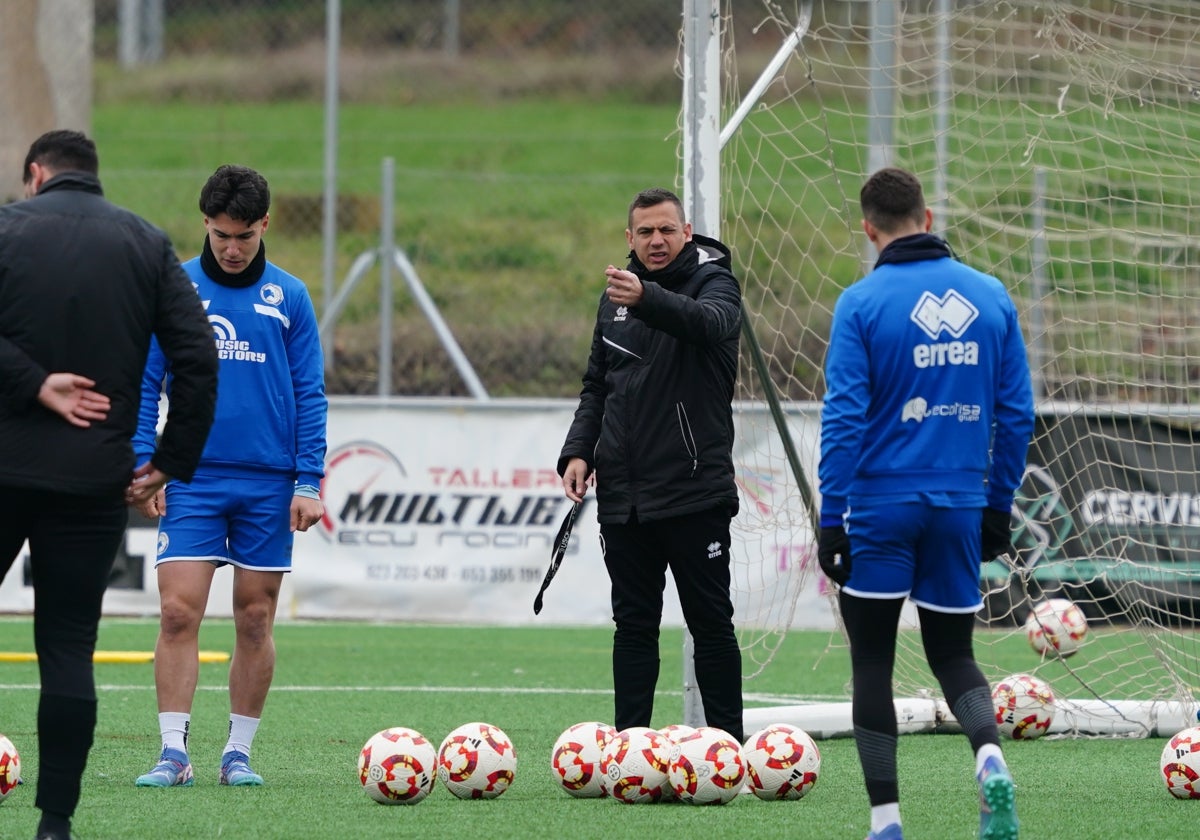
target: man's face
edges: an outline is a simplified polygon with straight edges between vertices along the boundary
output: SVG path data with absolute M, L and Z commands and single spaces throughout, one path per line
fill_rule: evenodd
M 692 225 L 684 223 L 675 204 L 669 200 L 649 207 L 634 209 L 631 215 L 631 226 L 626 232 L 628 244 L 642 264 L 650 271 L 662 269 L 672 262 L 692 236 Z
M 269 213 L 261 219 L 250 223 L 233 219 L 223 213 L 213 217 L 205 217 L 204 221 L 211 249 L 221 268 L 228 274 L 238 274 L 244 271 L 260 250 L 262 235 L 268 227 Z

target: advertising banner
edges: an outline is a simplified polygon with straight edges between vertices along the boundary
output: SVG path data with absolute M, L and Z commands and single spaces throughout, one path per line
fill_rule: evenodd
M 532 604 L 549 565 L 553 540 L 570 506 L 556 471 L 557 456 L 574 413 L 575 401 L 390 400 L 333 398 L 330 404 L 326 477 L 321 488 L 326 515 L 318 526 L 295 536 L 292 572 L 284 577 L 279 619 L 352 619 L 494 625 L 547 624 L 610 625 L 609 582 L 601 553 L 594 498 L 589 494 L 578 515 L 564 558 L 536 617 Z M 760 463 L 772 432 L 766 410 L 750 406 L 738 411 L 735 455 L 743 508 L 732 528 L 735 605 L 739 620 L 761 626 L 832 626 L 832 614 L 816 567 L 811 527 L 782 457 L 774 467 Z M 156 546 L 155 523 L 133 516 L 105 601 L 106 615 L 157 615 L 159 602 L 153 565 Z M 0 611 L 31 611 L 32 593 L 22 558 L 0 586 Z M 799 450 L 813 457 L 817 431 L 815 409 L 788 415 Z M 218 571 L 208 605 L 208 615 L 231 615 L 231 572 Z M 669 573 L 662 621 L 670 627 L 684 624 Z

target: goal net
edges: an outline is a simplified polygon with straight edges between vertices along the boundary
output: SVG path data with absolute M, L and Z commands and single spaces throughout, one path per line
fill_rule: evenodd
M 1048 0 L 786 3 L 722 0 L 722 119 L 741 117 L 721 151 L 721 235 L 732 247 L 751 325 L 799 455 L 799 473 L 765 413 L 745 475 L 772 487 L 771 504 L 750 505 L 735 524 L 748 541 L 760 541 L 763 555 L 736 572 L 748 692 L 793 622 L 797 595 L 824 586 L 812 554 L 811 507 L 804 485 L 815 492 L 816 438 L 825 346 L 835 299 L 873 260 L 861 231 L 857 195 L 865 175 L 882 164 L 902 165 L 921 176 L 939 233 L 965 262 L 1000 277 L 1018 303 L 1040 408 L 1026 476 L 1013 513 L 1018 558 L 986 564 L 981 583 L 985 601 L 976 642 L 977 657 L 992 685 L 1011 672 L 1028 672 L 1049 681 L 1059 701 L 1052 732 L 1076 735 L 1166 735 L 1195 722 L 1200 702 L 1200 454 L 1200 213 L 1200 5 L 1184 0 L 1085 3 Z M 1025 635 L 1034 606 L 1052 598 L 1069 599 L 1086 615 L 1089 630 L 1074 655 L 1034 652 Z M 896 673 L 897 696 L 930 699 L 932 726 L 945 721 L 915 632 L 903 632 Z M 740 379 L 741 399 L 757 404 L 768 398 L 748 352 Z M 760 575 L 765 565 L 775 574 L 785 553 L 791 561 L 784 578 Z M 781 522 L 779 509 L 804 512 Z

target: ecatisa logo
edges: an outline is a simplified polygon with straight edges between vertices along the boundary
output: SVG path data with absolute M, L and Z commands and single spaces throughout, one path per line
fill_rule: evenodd
M 320 531 L 330 541 L 341 545 L 392 549 L 420 545 L 471 548 L 524 548 L 527 543 L 540 546 L 548 543 L 570 502 L 561 492 L 561 483 L 555 471 L 545 469 L 461 467 L 450 465 L 430 465 L 412 474 L 394 453 L 378 443 L 360 440 L 341 445 L 326 455 L 326 474 L 321 491 L 325 509 Z
M 978 422 L 981 416 L 981 408 L 978 404 L 956 403 L 929 405 L 923 397 L 915 397 L 906 402 L 902 409 L 901 423 L 911 420 L 919 423 L 927 418 L 938 417 L 955 419 L 961 422 Z

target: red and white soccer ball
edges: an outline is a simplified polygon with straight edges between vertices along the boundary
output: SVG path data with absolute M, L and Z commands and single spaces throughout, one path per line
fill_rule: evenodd
M 814 739 L 801 728 L 790 724 L 776 723 L 759 730 L 748 738 L 742 752 L 747 766 L 747 782 L 753 794 L 763 800 L 795 800 L 804 797 L 815 785 L 820 774 L 821 756 Z
M 664 784 L 668 784 L 668 775 L 670 740 L 656 729 L 645 727 L 631 727 L 620 731 L 610 740 L 602 755 L 601 766 L 606 792 L 616 800 L 629 804 L 661 801 Z
M 1028 640 L 1033 649 L 1040 654 L 1055 652 L 1064 657 L 1074 654 L 1082 644 L 1087 634 L 1088 625 L 1085 615 L 1079 607 L 1066 598 L 1052 598 L 1036 605 L 1025 620 L 1024 629 Z
M 992 696 L 995 718 L 1001 734 L 1016 740 L 1033 740 L 1045 734 L 1053 720 L 1055 699 L 1052 689 L 1044 680 L 1029 674 L 1022 673 L 1009 676 L 1001 681 L 993 688 Z
M 676 723 L 667 725 L 657 730 L 668 738 L 668 759 L 671 753 L 671 749 L 678 743 L 680 739 L 695 732 L 695 728 L 689 725 Z M 663 787 L 661 801 L 668 802 L 677 799 L 669 778 Z
M 680 737 L 670 746 L 668 774 L 670 786 L 676 798 L 691 805 L 725 804 L 737 796 L 743 786 L 746 770 L 740 743 L 726 731 L 715 727 L 701 726 L 691 733 Z
M 0 735 L 0 802 L 4 801 L 16 788 L 20 781 L 20 771 L 21 765 L 19 753 L 11 740 L 4 735 Z
M 415 804 L 423 800 L 433 789 L 436 778 L 436 749 L 420 732 L 404 727 L 392 727 L 376 733 L 364 744 L 358 759 L 359 778 L 367 795 L 377 802 L 388 805 Z
M 483 722 L 471 722 L 456 728 L 445 737 L 438 751 L 437 762 L 438 779 L 459 799 L 491 799 L 500 796 L 514 781 L 517 764 L 515 749 L 510 739 L 501 728 Z
M 1200 726 L 1182 730 L 1169 739 L 1161 754 L 1161 770 L 1168 790 L 1174 797 L 1182 799 L 1200 799 Z
M 551 768 L 555 780 L 569 795 L 579 798 L 600 798 L 606 796 L 600 765 L 604 750 L 608 743 L 618 733 L 615 728 L 605 723 L 590 721 L 574 724 L 563 731 L 553 746 L 551 756 Z

